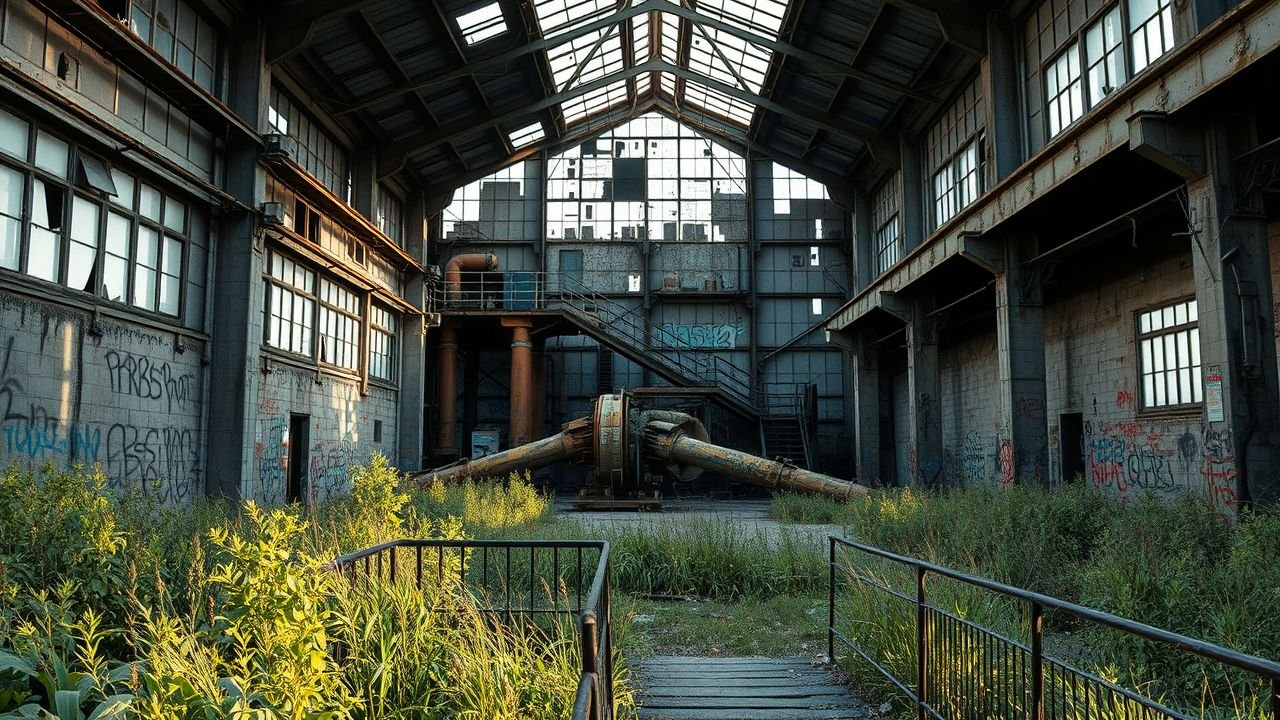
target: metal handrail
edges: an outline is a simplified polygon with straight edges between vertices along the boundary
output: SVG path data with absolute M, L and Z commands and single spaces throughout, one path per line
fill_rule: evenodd
M 483 577 L 487 584 L 489 573 L 488 550 L 504 550 L 506 574 L 502 584 L 506 592 L 506 608 L 481 608 L 483 612 L 507 615 L 574 614 L 578 633 L 581 669 L 571 720 L 614 720 L 612 624 L 609 546 L 608 541 L 535 541 L 398 539 L 336 557 L 324 566 L 324 570 L 355 579 L 360 571 L 396 582 L 398 570 L 397 553 L 402 549 L 414 550 L 413 569 L 417 585 L 421 589 L 424 575 L 424 549 L 437 550 L 437 582 L 444 580 L 444 549 L 459 550 L 458 580 L 465 585 L 468 569 L 466 551 L 482 550 L 483 554 Z M 599 553 L 589 589 L 583 598 L 580 585 L 576 609 L 537 610 L 532 598 L 539 549 L 553 553 L 554 588 L 561 580 L 561 551 L 576 552 L 579 581 L 582 574 L 582 550 L 595 550 Z M 510 587 L 512 550 L 529 550 L 530 607 L 522 609 L 512 607 Z
M 1044 610 L 1054 610 L 1121 632 L 1207 658 L 1253 674 L 1269 682 L 1271 719 L 1280 720 L 1280 663 L 1258 657 L 1057 598 L 857 542 L 829 536 L 828 656 L 835 662 L 835 642 L 837 638 L 883 674 L 917 705 L 919 717 L 945 718 L 930 702 L 931 668 L 929 649 L 939 638 L 931 637 L 930 626 L 937 628 L 939 618 L 955 633 L 957 624 L 969 627 L 958 632 L 979 636 L 977 643 L 962 639 L 960 643 L 971 652 L 987 652 L 988 645 L 997 653 L 1020 652 L 1021 665 L 1015 661 L 1008 665 L 1024 675 L 1029 671 L 1030 679 L 1022 678 L 1024 688 L 1030 695 L 1026 716 L 1031 720 L 1044 720 L 1046 707 L 1045 669 L 1055 679 L 1054 672 L 1064 671 L 1071 679 L 1071 698 L 1066 697 L 1064 680 L 1063 705 L 1074 704 L 1070 713 L 1063 707 L 1064 716 L 1076 717 L 1077 677 L 1085 691 L 1085 718 L 1088 714 L 1089 697 L 1097 697 L 1099 703 L 1106 692 L 1165 716 L 1179 718 L 1185 716 L 1152 699 L 1070 665 L 1044 653 Z M 914 690 L 836 628 L 836 574 L 838 570 L 860 582 L 879 588 L 916 606 L 917 683 Z M 930 573 L 1030 604 L 1030 647 L 927 603 L 926 578 Z M 914 569 L 916 590 L 914 598 L 837 564 L 836 548 L 845 547 Z M 1049 688 L 1052 702 L 1055 687 Z

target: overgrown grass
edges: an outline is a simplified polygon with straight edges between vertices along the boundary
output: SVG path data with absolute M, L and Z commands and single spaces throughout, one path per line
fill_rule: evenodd
M 216 505 L 173 509 L 156 507 L 137 497 L 112 497 L 100 472 L 7 469 L 0 478 L 0 718 L 213 718 L 313 720 L 383 718 L 560 718 L 568 715 L 580 679 L 576 630 L 570 623 L 496 625 L 478 609 L 476 599 L 453 582 L 419 588 L 377 580 L 348 581 L 320 568 L 335 555 L 398 537 L 460 537 L 470 532 L 508 532 L 547 519 L 550 504 L 524 479 L 402 491 L 399 474 L 379 455 L 370 464 L 351 470 L 352 495 L 314 508 L 292 507 L 267 511 L 250 504 L 232 510 Z M 624 716 L 631 706 L 622 665 L 615 683 Z
M 819 498 L 778 497 L 771 508 L 775 517 L 843 524 L 859 541 L 1072 601 L 1256 655 L 1276 657 L 1280 642 L 1280 515 L 1246 513 L 1232 528 L 1191 496 L 1174 501 L 1147 498 L 1125 508 L 1076 484 L 1055 492 L 1020 486 L 1005 491 L 974 489 L 938 494 L 896 489 L 842 505 Z M 1260 696 L 1256 683 L 1217 664 L 1118 632 L 1081 626 L 1063 616 L 1048 616 L 1050 633 L 1085 633 L 1079 642 L 1057 643 L 1070 649 L 1072 662 L 1186 708 L 1226 706 L 1228 715 L 1251 716 Z M 869 585 L 853 585 L 845 612 L 860 620 L 848 630 L 903 677 L 914 677 L 915 620 L 906 605 Z M 935 582 L 929 588 L 934 603 L 972 621 L 1018 637 L 1026 638 L 1025 608 L 949 582 Z M 907 593 L 914 593 L 914 577 L 882 563 L 859 561 L 864 572 Z

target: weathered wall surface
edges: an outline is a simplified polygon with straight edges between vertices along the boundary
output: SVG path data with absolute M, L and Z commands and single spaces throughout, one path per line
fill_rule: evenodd
M 203 415 L 206 371 L 203 363 L 204 345 L 185 338 L 178 344 L 173 333 L 108 319 L 94 320 L 91 314 L 5 293 L 0 295 L 0 407 L 0 463 L 33 467 L 49 462 L 59 466 L 100 464 L 114 490 L 136 490 L 167 505 L 188 502 L 204 493 Z
M 367 394 L 361 395 L 358 382 L 324 374 L 318 380 L 316 372 L 272 362 L 269 374 L 258 383 L 258 425 L 254 443 L 255 481 L 241 491 L 244 498 L 274 504 L 284 502 L 288 472 L 288 444 L 291 415 L 299 414 L 308 416 L 308 441 L 301 486 L 303 501 L 317 502 L 349 492 L 348 467 L 366 462 L 374 452 L 381 452 L 393 461 L 396 457 L 397 417 L 396 390 L 370 384 Z
M 999 454 L 1000 438 L 998 382 L 998 370 L 995 329 L 993 327 L 954 345 L 939 347 L 944 455 L 943 477 L 946 485 L 971 487 L 996 484 L 1000 477 Z
M 1045 315 L 1048 423 L 1051 447 L 1049 478 L 1060 478 L 1060 420 L 1063 413 L 1082 413 L 1084 422 L 1083 447 L 1086 483 L 1127 502 L 1147 493 L 1171 495 L 1188 490 L 1203 496 L 1209 504 L 1229 514 L 1235 500 L 1235 463 L 1229 438 L 1205 429 L 1199 408 L 1190 413 L 1140 413 L 1137 384 L 1138 364 L 1135 336 L 1137 311 L 1187 298 L 1194 293 L 1194 282 L 1189 254 L 1179 252 L 1123 277 L 1098 284 L 1046 306 Z

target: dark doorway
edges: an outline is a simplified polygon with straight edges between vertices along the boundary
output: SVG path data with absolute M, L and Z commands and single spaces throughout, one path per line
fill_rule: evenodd
M 1085 472 L 1083 426 L 1083 413 L 1067 413 L 1060 415 L 1059 429 L 1061 480 L 1064 484 L 1084 477 Z
M 308 462 L 309 434 L 309 415 L 291 414 L 288 441 L 288 467 L 285 500 L 288 504 L 302 501 Z

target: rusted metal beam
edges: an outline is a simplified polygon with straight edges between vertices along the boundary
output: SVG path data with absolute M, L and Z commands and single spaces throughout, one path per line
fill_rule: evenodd
M 933 17 L 946 40 L 950 43 L 978 57 L 985 56 L 987 51 L 984 8 L 983 4 L 956 2 L 949 0 L 884 0 L 884 4 L 900 7 Z
M 265 22 L 270 31 L 267 35 L 265 58 L 267 65 L 279 63 L 304 49 L 309 43 L 316 24 L 326 19 L 359 11 L 373 4 L 379 0 L 287 0 L 282 3 L 271 3 L 275 6 L 265 17 Z
M 876 27 L 886 13 L 887 4 L 881 4 L 869 22 L 862 42 L 855 51 L 850 61 L 850 67 L 856 67 L 864 49 L 871 40 Z M 848 85 L 848 78 L 844 77 L 839 80 L 836 89 L 826 107 L 828 113 L 834 112 L 843 98 Z M 818 136 L 823 130 L 815 128 L 805 145 L 805 150 L 801 153 L 801 157 L 808 157 Z

